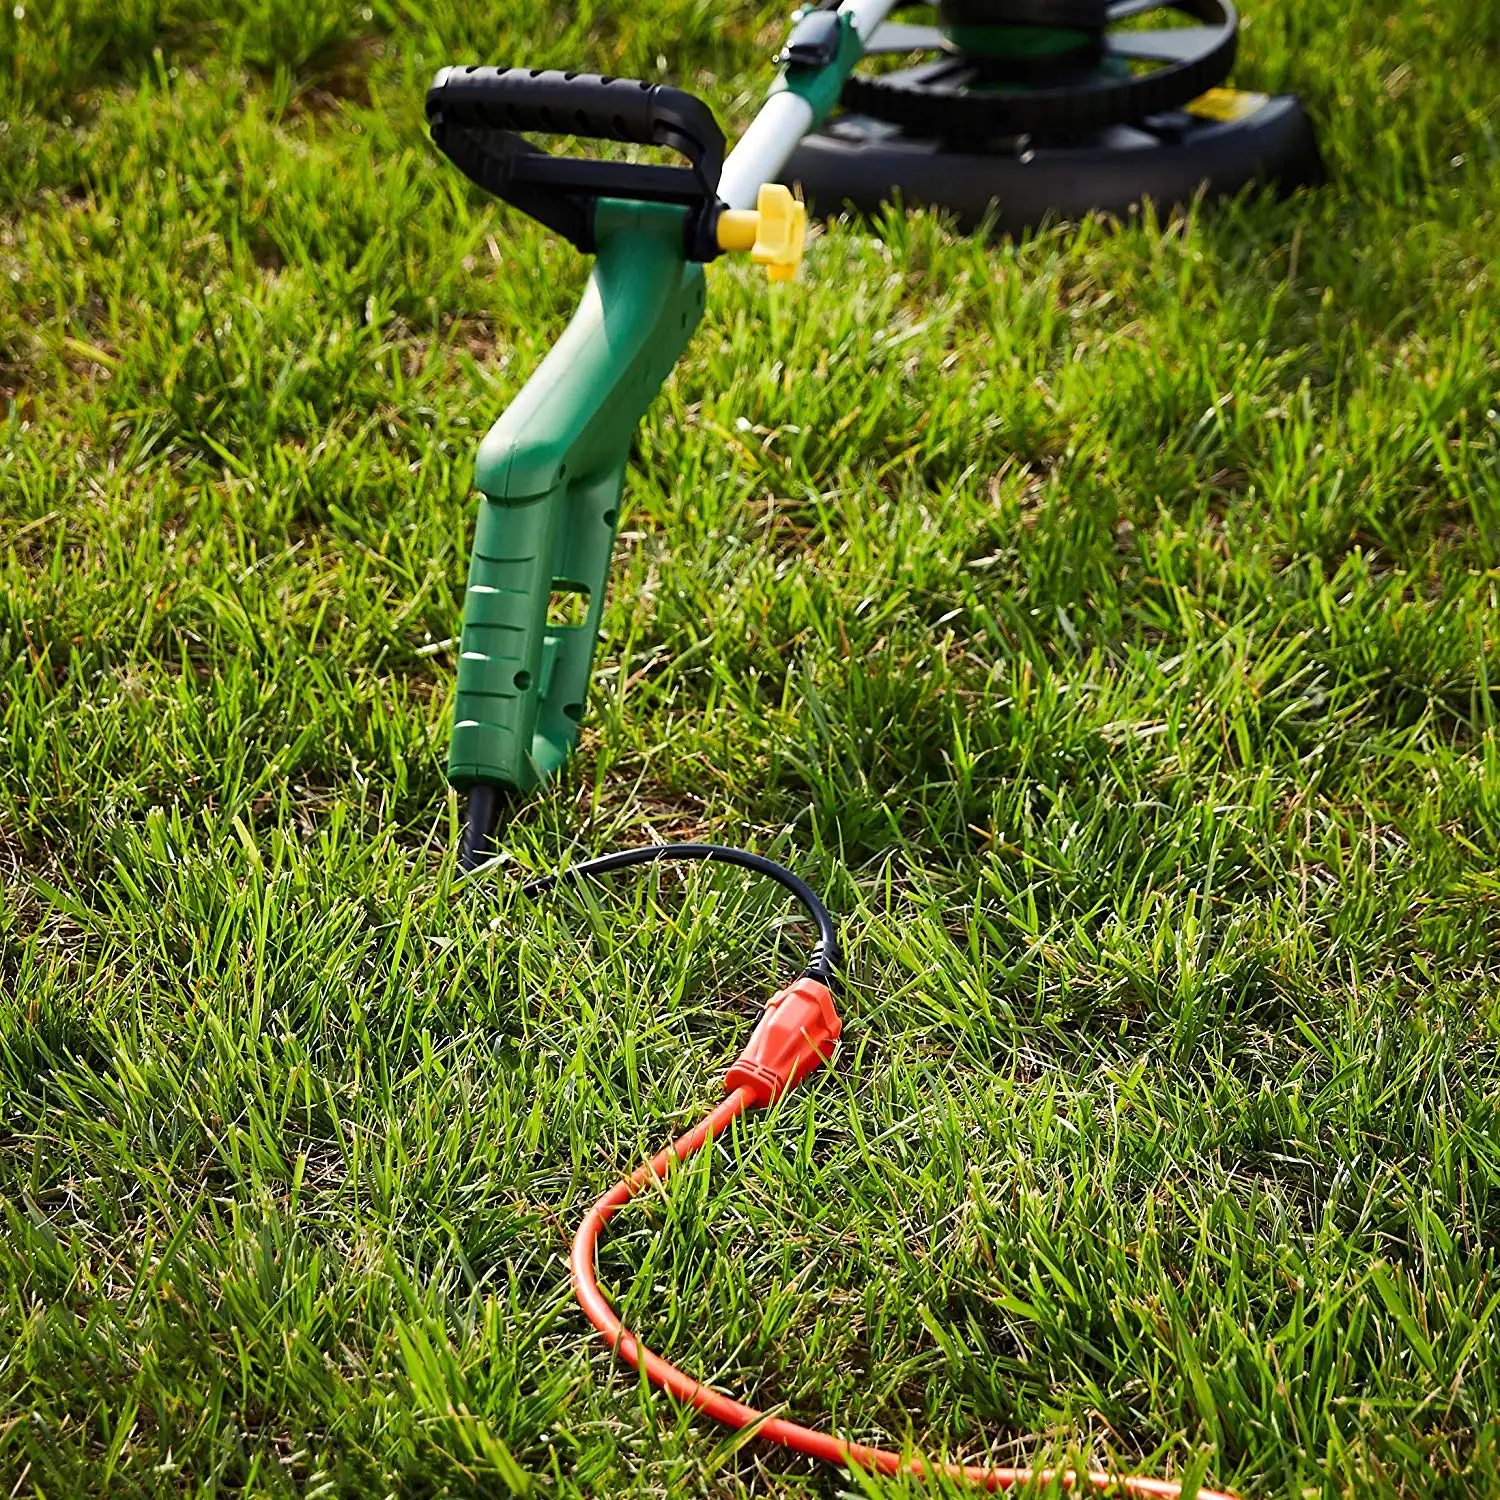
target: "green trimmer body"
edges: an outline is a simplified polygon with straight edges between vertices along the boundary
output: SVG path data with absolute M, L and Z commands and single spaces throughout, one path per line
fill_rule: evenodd
M 427 112 L 435 144 L 479 186 L 531 215 L 596 259 L 582 301 L 562 337 L 481 443 L 474 475 L 480 498 L 462 622 L 448 778 L 470 801 L 461 862 L 470 868 L 484 859 L 502 798 L 531 791 L 564 763 L 577 741 L 586 703 L 628 459 L 636 427 L 703 315 L 706 263 L 726 251 L 747 251 L 776 281 L 792 277 L 801 255 L 806 212 L 774 178 L 799 139 L 831 110 L 867 36 L 888 14 L 893 0 L 847 0 L 811 11 L 793 31 L 775 87 L 752 125 L 726 160 L 724 135 L 705 103 L 674 88 L 615 78 L 522 68 L 466 66 L 441 69 L 427 93 Z M 528 132 L 669 147 L 687 159 L 686 167 L 550 154 L 528 139 Z
M 631 443 L 637 425 L 701 318 L 705 299 L 703 267 L 682 256 L 684 210 L 670 205 L 603 200 L 596 212 L 597 258 L 580 306 L 562 337 L 480 444 L 474 473 L 480 499 L 465 600 L 448 777 L 462 791 L 482 782 L 526 792 L 562 765 L 576 743 L 586 700 Z M 559 618 L 569 603 L 572 622 Z

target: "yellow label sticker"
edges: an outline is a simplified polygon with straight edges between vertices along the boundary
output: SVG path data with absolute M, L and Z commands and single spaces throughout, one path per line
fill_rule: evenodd
M 1253 114 L 1269 102 L 1269 96 L 1262 93 L 1246 92 L 1224 88 L 1212 88 L 1185 106 L 1186 112 L 1205 119 L 1223 122 L 1237 121 Z

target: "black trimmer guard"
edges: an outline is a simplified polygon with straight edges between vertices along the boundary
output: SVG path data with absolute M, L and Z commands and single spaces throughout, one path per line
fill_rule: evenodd
M 812 211 L 827 218 L 846 210 L 872 215 L 885 204 L 946 210 L 966 229 L 988 220 L 999 233 L 1015 233 L 1050 219 L 1077 219 L 1094 210 L 1123 218 L 1146 198 L 1162 211 L 1189 203 L 1200 191 L 1225 197 L 1258 180 L 1286 191 L 1322 180 L 1322 165 L 1311 124 L 1296 97 L 1223 93 L 1225 119 L 1176 110 L 1132 125 L 1114 125 L 1073 143 L 1035 144 L 1022 137 L 1005 150 L 982 152 L 958 150 L 936 139 L 910 139 L 896 126 L 864 116 L 844 115 L 803 141 L 782 175 L 782 181 L 802 191 Z

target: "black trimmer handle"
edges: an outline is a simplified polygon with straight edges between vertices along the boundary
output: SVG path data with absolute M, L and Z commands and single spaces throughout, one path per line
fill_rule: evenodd
M 717 184 L 724 158 L 725 139 L 709 107 L 697 97 L 670 86 L 599 75 L 537 69 L 457 66 L 440 70 L 426 96 L 429 120 L 437 113 L 456 124 L 526 132 L 531 131 L 670 147 L 686 156 L 710 187 Z
M 680 204 L 700 211 L 689 215 L 689 254 L 695 259 L 712 258 L 712 221 L 725 148 L 724 136 L 709 106 L 694 96 L 670 86 L 598 75 L 534 69 L 452 65 L 439 71 L 427 93 L 426 110 L 435 143 L 477 184 L 538 218 L 586 250 L 592 250 L 593 203 L 603 196 Z M 517 132 L 538 132 L 668 147 L 687 157 L 690 168 L 553 157 L 523 139 Z

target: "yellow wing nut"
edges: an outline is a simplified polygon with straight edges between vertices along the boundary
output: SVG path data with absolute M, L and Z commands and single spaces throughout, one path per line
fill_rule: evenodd
M 716 228 L 719 247 L 726 251 L 749 251 L 755 262 L 766 267 L 769 278 L 774 281 L 789 281 L 795 278 L 803 257 L 807 216 L 805 206 L 782 184 L 764 184 L 759 188 L 756 210 L 725 210 L 718 219 Z

